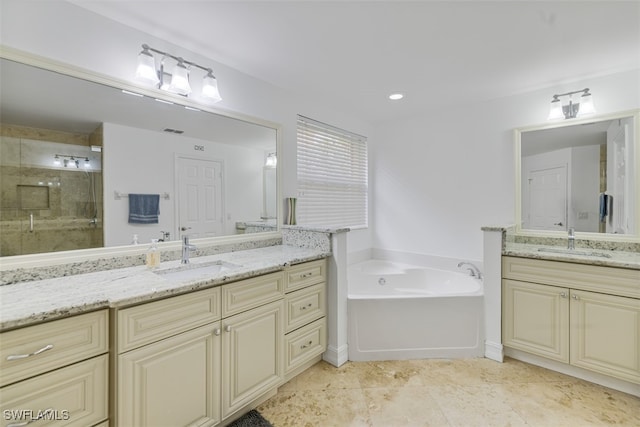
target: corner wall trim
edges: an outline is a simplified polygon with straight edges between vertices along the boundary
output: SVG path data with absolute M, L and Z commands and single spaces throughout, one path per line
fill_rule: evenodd
M 336 367 L 339 367 L 348 361 L 348 345 L 344 345 L 337 348 L 332 346 L 328 346 L 326 351 L 323 355 L 323 359 L 327 362 Z
M 485 341 L 485 357 L 492 360 L 502 363 L 504 358 L 503 345 L 499 343 L 489 342 L 491 341 Z

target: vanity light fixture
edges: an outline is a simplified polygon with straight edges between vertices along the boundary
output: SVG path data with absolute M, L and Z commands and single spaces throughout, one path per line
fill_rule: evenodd
M 589 91 L 589 88 L 584 88 L 586 89 L 553 95 L 548 120 L 560 119 L 562 118 L 569 119 L 595 113 L 595 109 L 592 95 Z M 558 97 L 568 96 L 568 103 L 564 105 Z M 581 92 L 582 94 L 579 99 L 575 103 L 573 96 Z
M 55 154 L 53 162 L 54 166 L 58 167 L 62 166 L 66 168 L 76 168 L 76 169 L 80 167 L 80 161 L 81 157 L 77 158 L 72 155 L 59 154 Z M 91 168 L 91 163 L 88 157 L 85 157 L 83 165 L 85 169 Z
M 142 44 L 142 50 L 138 56 L 138 66 L 136 72 L 136 79 L 146 84 L 154 86 L 164 90 L 184 96 L 189 96 L 193 94 L 191 84 L 189 79 L 191 69 L 197 68 L 206 72 L 202 82 L 200 96 L 205 99 L 212 102 L 217 102 L 222 99 L 219 92 L 218 87 L 217 80 L 214 75 L 211 68 L 205 67 L 163 51 L 158 50 L 151 47 L 146 44 Z M 165 60 L 175 61 L 175 65 L 172 70 L 172 74 L 165 71 Z M 162 56 L 159 65 L 159 70 L 156 66 L 156 62 L 153 53 L 155 53 Z

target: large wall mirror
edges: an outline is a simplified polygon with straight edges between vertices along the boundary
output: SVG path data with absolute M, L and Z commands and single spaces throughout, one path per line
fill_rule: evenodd
M 519 232 L 566 232 L 570 227 L 577 231 L 610 238 L 614 235 L 635 238 L 640 237 L 640 185 L 639 180 L 640 130 L 639 111 L 634 111 L 603 117 L 575 120 L 543 126 L 516 130 L 516 223 Z
M 10 55 L 0 60 L 0 141 L 0 250 L 3 257 L 84 249 L 128 246 L 136 242 L 146 244 L 152 239 L 177 242 L 184 233 L 194 238 L 218 238 L 244 240 L 262 236 L 245 234 L 256 232 L 264 234 L 278 231 L 277 205 L 278 195 L 276 167 L 273 160 L 277 157 L 278 127 L 271 123 L 213 113 L 211 109 L 202 109 L 185 99 L 184 103 L 176 102 L 175 96 L 157 100 L 153 91 L 131 91 L 131 87 L 101 78 L 89 79 L 72 69 L 67 73 L 57 65 L 54 72 L 36 61 L 28 65 Z

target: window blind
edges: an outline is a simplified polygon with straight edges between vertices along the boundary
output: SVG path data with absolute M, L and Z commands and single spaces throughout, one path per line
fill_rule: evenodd
M 367 141 L 365 137 L 298 115 L 297 128 L 297 178 L 298 182 L 297 219 L 298 224 L 335 227 L 366 227 L 368 223 L 368 186 Z

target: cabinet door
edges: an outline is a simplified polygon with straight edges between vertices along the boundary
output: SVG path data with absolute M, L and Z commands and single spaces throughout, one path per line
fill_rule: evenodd
M 621 297 L 590 292 L 571 290 L 571 364 L 636 383 L 640 383 L 640 299 Z
M 529 352 L 563 362 L 569 362 L 569 306 L 568 301 L 569 289 L 504 279 L 503 284 L 503 342 L 505 346 Z
M 282 348 L 284 328 L 283 323 L 283 301 L 280 300 L 222 320 L 223 322 L 223 419 L 227 417 L 251 401 L 279 384 L 283 377 L 283 365 Z
M 220 323 L 216 322 L 131 351 L 118 356 L 119 365 L 118 376 L 118 426 L 148 427 L 204 426 L 214 426 L 220 419 Z

